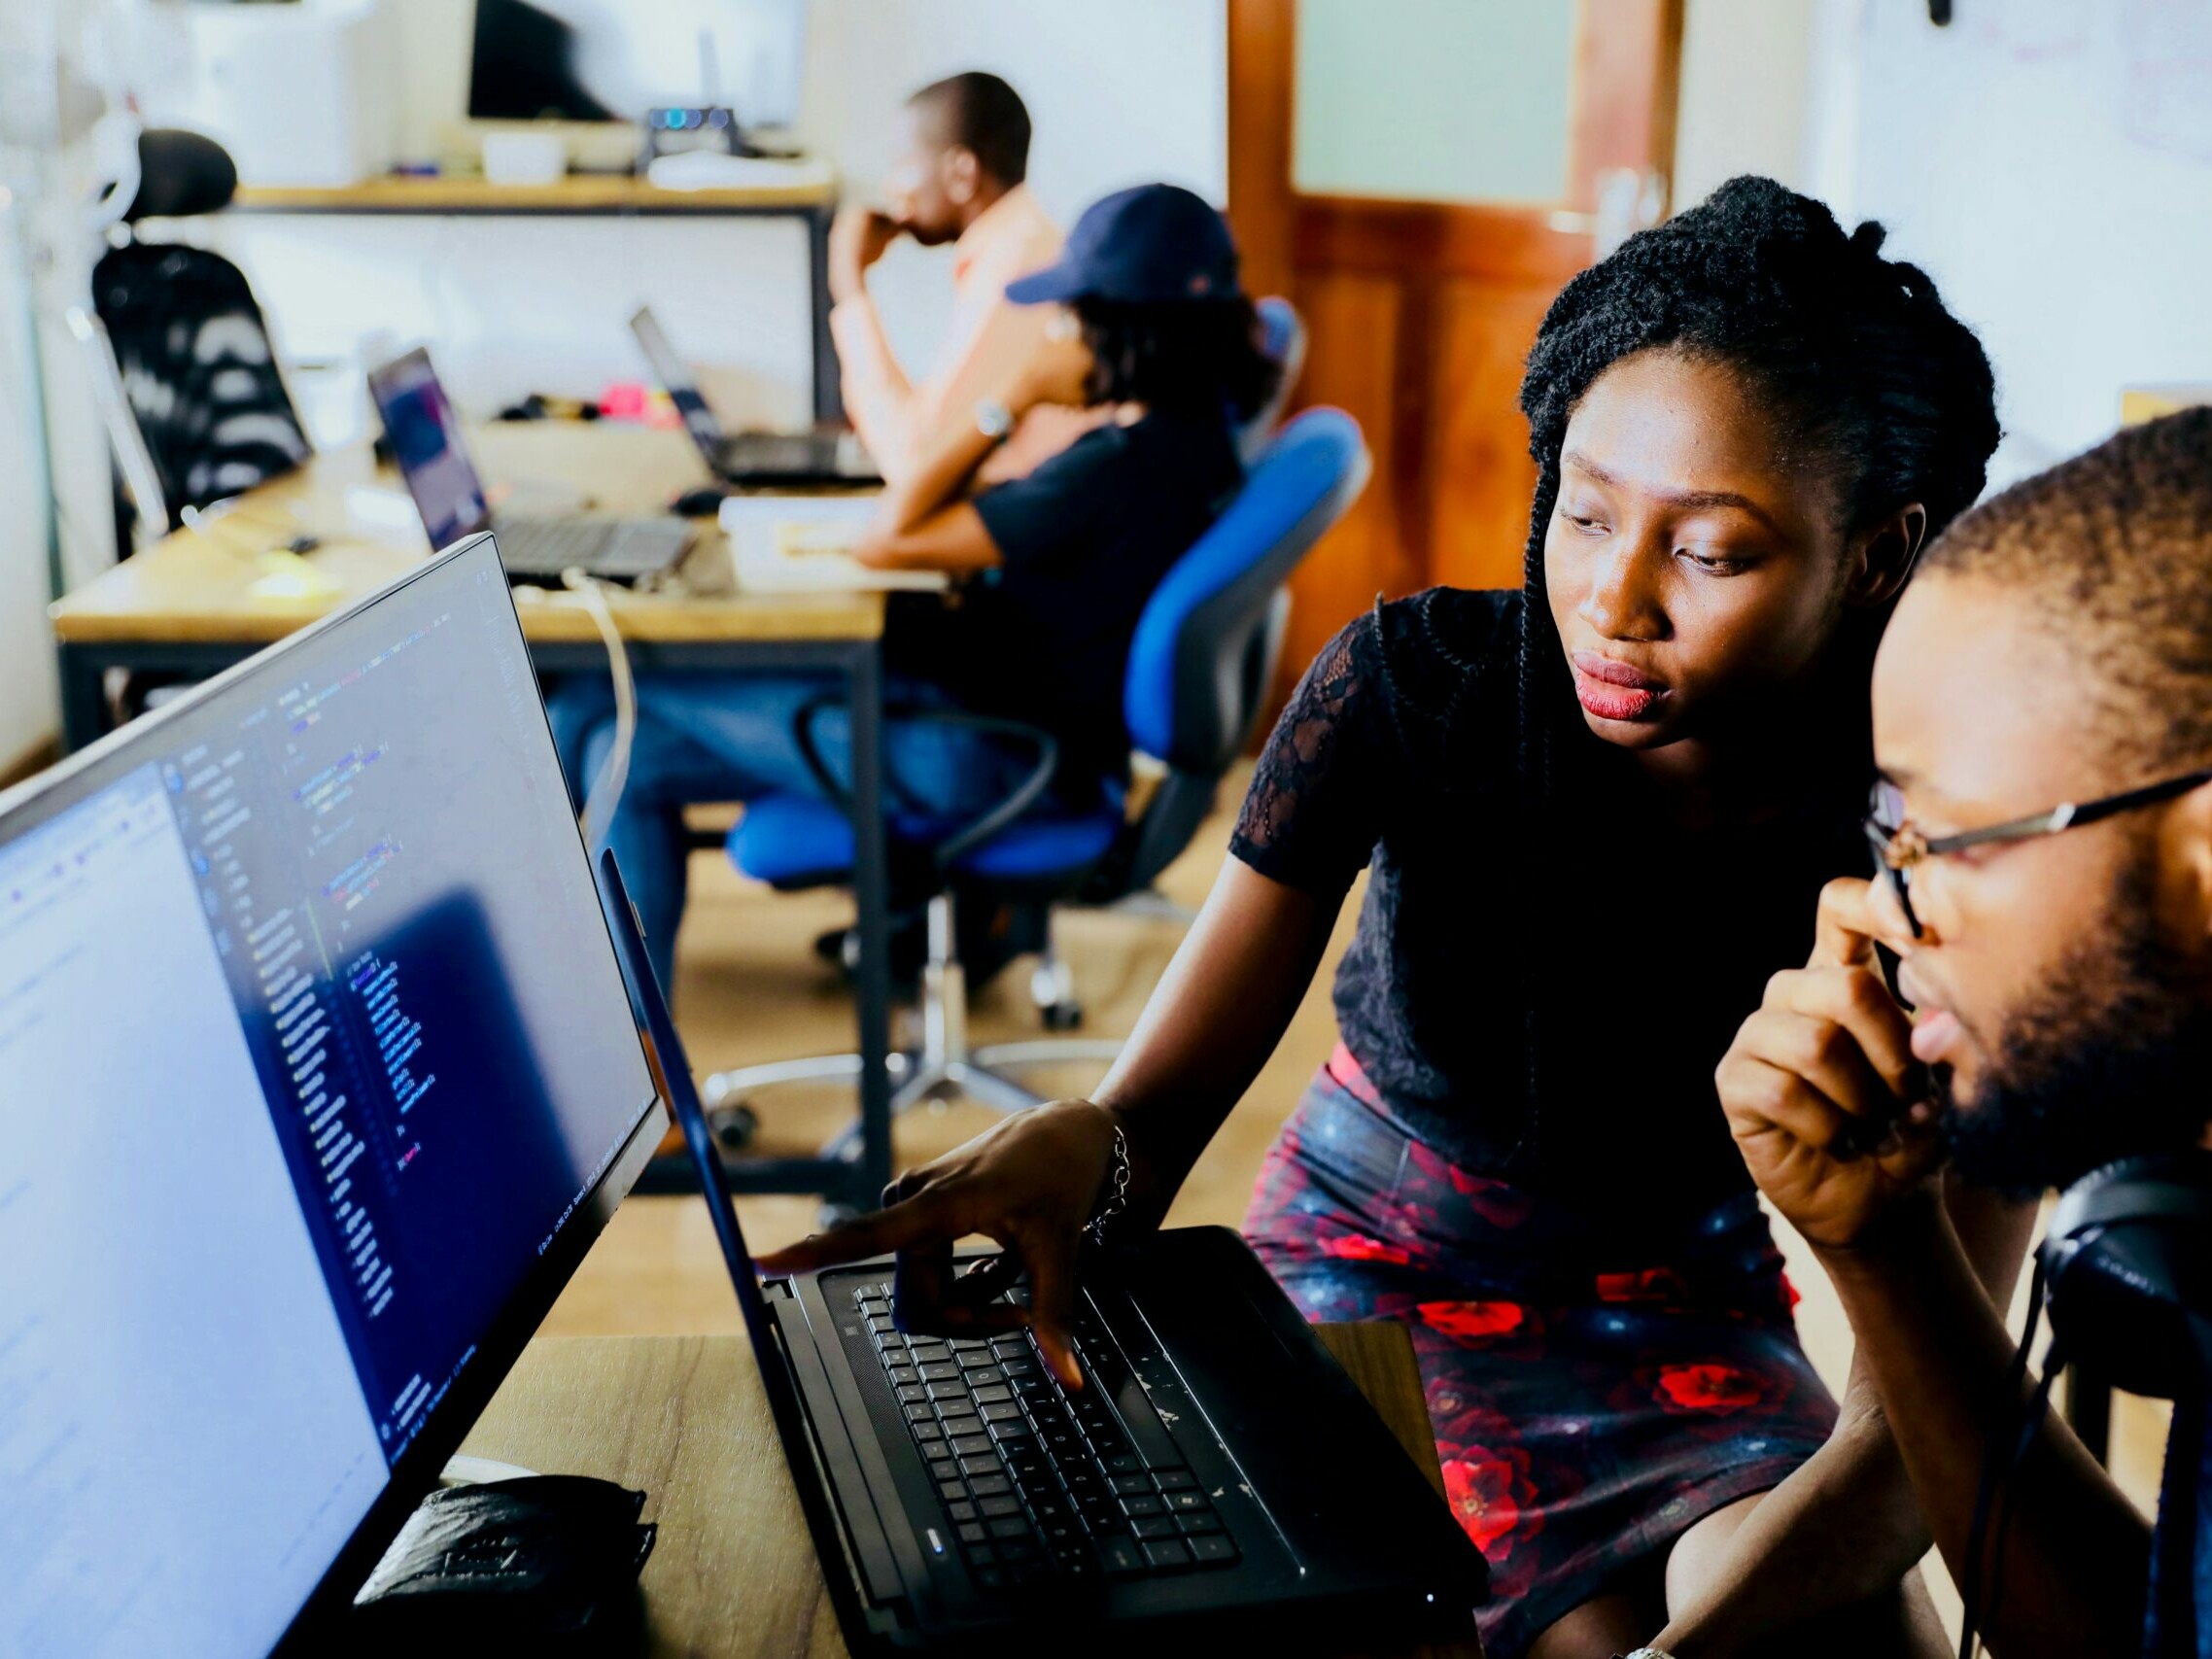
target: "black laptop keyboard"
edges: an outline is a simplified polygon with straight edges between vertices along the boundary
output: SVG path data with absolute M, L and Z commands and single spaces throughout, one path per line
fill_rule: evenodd
M 1071 1394 L 1050 1374 L 1025 1331 L 985 1339 L 905 1336 L 893 1325 L 888 1285 L 865 1284 L 852 1293 L 872 1344 L 935 1483 L 950 1536 L 941 1541 L 961 1553 L 981 1589 L 1003 1592 L 1230 1566 L 1240 1555 L 1214 1505 L 1149 1404 L 1132 1398 L 1126 1415 L 1114 1403 L 1128 1376 L 1126 1362 L 1088 1311 L 1076 1323 L 1076 1342 L 1089 1386 Z

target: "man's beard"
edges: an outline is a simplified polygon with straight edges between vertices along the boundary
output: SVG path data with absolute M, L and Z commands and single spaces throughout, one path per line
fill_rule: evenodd
M 2091 929 L 2092 942 L 2068 950 L 2042 993 L 2009 1018 L 1973 1100 L 1962 1108 L 1950 1097 L 1950 1067 L 1936 1067 L 1933 1084 L 1955 1166 L 1966 1180 L 2011 1196 L 2029 1198 L 2122 1158 L 2195 1147 L 2212 1113 L 2212 979 L 2203 963 L 2176 950 L 2159 935 L 2149 872 L 2140 866 L 2120 881 L 2112 904 Z

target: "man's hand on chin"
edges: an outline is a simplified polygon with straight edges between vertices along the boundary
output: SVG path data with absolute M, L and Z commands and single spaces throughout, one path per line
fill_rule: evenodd
M 1807 967 L 1775 975 L 1761 1007 L 1746 1021 L 1716 1072 L 1716 1087 L 1735 1140 L 1757 1186 L 1798 1231 L 1822 1252 L 1858 1250 L 1901 1200 L 1918 1196 L 1934 1212 L 1943 1151 L 1933 1103 L 1910 1049 L 1910 1022 L 1879 972 L 1867 881 L 1836 881 L 1822 891 L 1815 946 Z
M 866 273 L 903 232 L 901 225 L 880 210 L 861 204 L 849 204 L 840 209 L 832 224 L 828 243 L 827 276 L 834 302 L 842 303 L 864 290 Z

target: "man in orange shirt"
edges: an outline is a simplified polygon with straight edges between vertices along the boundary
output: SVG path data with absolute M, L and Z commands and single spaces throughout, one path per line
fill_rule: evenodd
M 1049 308 L 1013 306 L 1004 296 L 1007 283 L 1054 261 L 1063 237 L 1023 183 L 1031 131 L 1029 115 L 1014 88 L 994 74 L 968 72 L 926 86 L 908 99 L 903 153 L 886 180 L 886 207 L 847 206 L 838 216 L 830 238 L 828 278 L 834 304 L 830 322 L 840 360 L 846 412 L 888 484 L 906 480 L 946 432 L 977 420 L 977 404 L 1033 357 L 1054 318 Z M 955 311 L 946 343 L 925 377 L 912 381 L 897 361 L 866 286 L 867 273 L 901 234 L 925 247 L 954 245 Z M 1090 411 L 1043 406 L 1026 413 L 978 482 L 985 484 L 1024 475 L 1094 423 Z

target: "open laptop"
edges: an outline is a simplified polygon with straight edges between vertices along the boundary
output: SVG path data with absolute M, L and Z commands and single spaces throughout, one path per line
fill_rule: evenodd
M 772 488 L 880 484 L 881 474 L 852 434 L 758 432 L 727 432 L 698 388 L 695 374 L 676 352 L 649 308 L 641 307 L 631 317 L 631 328 L 657 379 L 661 382 L 710 469 L 721 479 L 739 486 Z
M 695 531 L 686 521 L 674 517 L 616 518 L 577 515 L 552 519 L 509 518 L 492 513 L 481 478 L 467 450 L 455 409 L 423 349 L 418 348 L 369 371 L 369 390 L 397 463 L 433 549 L 486 531 L 497 531 L 500 551 L 510 579 L 534 585 L 559 585 L 564 571 L 572 567 L 605 580 L 631 584 L 670 569 L 689 546 Z
M 488 536 L 431 560 L 395 585 L 257 655 L 0 800 L 0 1654 L 200 1658 L 336 1649 L 330 1625 L 470 1428 L 666 1127 L 561 776 L 507 584 Z
M 1022 1652 L 1207 1636 L 1308 1654 L 1341 1643 L 1373 1650 L 1417 1638 L 1469 1637 L 1488 1580 L 1480 1552 L 1235 1233 L 1214 1227 L 1164 1231 L 1132 1262 L 1089 1262 L 1075 1334 L 1088 1388 L 1070 1393 L 1049 1375 L 1027 1334 L 946 1341 L 899 1331 L 887 1261 L 761 1282 L 754 1269 L 686 1060 L 611 852 L 601 854 L 601 881 L 627 979 L 691 1152 L 847 1640 L 854 1651 Z

